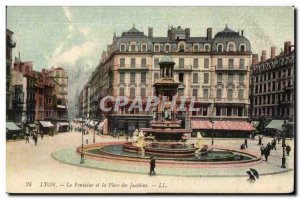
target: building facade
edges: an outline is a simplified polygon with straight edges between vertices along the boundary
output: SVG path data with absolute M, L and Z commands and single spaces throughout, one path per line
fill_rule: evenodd
M 12 55 L 12 49 L 16 47 L 16 43 L 14 42 L 12 38 L 13 36 L 13 32 L 8 29 L 6 29 L 6 113 L 7 111 L 6 118 L 8 120 L 12 120 L 13 116 L 12 105 L 13 98 L 12 93 L 13 95 L 12 80 L 12 64 L 13 60 Z
M 147 37 L 143 32 L 138 30 L 134 27 L 129 30 L 118 37 L 114 35 L 112 44 L 107 46 L 107 51 L 103 53 L 101 60 L 93 75 L 99 76 L 99 80 L 95 81 L 92 77 L 87 84 L 93 89 L 88 90 L 89 96 L 93 96 L 92 99 L 98 103 L 104 97 L 108 95 L 116 97 L 119 96 L 127 96 L 130 100 L 127 106 L 115 112 L 103 113 L 99 109 L 95 114 L 98 118 L 103 117 L 108 119 L 109 131 L 111 132 L 115 129 L 120 130 L 124 130 L 131 133 L 137 128 L 142 128 L 147 127 L 152 118 L 152 111 L 146 112 L 135 109 L 132 111 L 128 111 L 130 104 L 136 96 L 141 96 L 145 105 L 147 96 L 153 96 L 154 91 L 153 84 L 158 78 L 160 73 L 159 68 L 159 63 L 163 56 L 167 54 L 175 61 L 174 75 L 175 79 L 181 83 L 178 92 L 178 96 L 187 96 L 186 107 L 191 103 L 191 97 L 196 97 L 195 107 L 200 109 L 196 112 L 180 111 L 177 116 L 182 120 L 182 127 L 207 131 L 211 128 L 203 124 L 207 121 L 214 120 L 231 121 L 229 120 L 241 121 L 240 126 L 242 129 L 244 122 L 248 120 L 249 96 L 249 77 L 251 61 L 251 45 L 247 38 L 241 33 L 233 31 L 226 26 L 224 30 L 218 33 L 213 37 L 212 32 L 212 28 L 208 28 L 205 37 L 190 37 L 190 28 L 182 29 L 180 26 L 176 28 L 172 27 L 168 29 L 166 37 L 153 37 L 153 28 L 149 28 Z M 96 82 L 97 87 L 91 86 L 92 81 Z M 83 112 L 89 107 L 83 105 Z
M 258 55 L 253 55 L 253 64 L 251 70 L 251 99 L 252 103 L 251 112 L 251 116 L 254 120 L 263 117 L 273 119 L 277 119 L 293 121 L 294 116 L 295 112 L 294 105 L 295 98 L 294 89 L 295 81 L 294 77 L 295 69 L 295 54 L 291 42 L 284 42 L 284 51 L 277 55 L 275 47 L 271 47 L 271 57 L 267 59 L 265 50 L 262 51 L 261 59 L 258 61 Z

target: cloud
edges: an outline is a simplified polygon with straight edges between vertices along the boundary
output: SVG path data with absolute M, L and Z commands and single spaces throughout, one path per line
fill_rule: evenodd
M 89 56 L 91 52 L 94 52 L 96 45 L 94 42 L 88 41 L 79 45 L 71 47 L 70 49 L 64 52 L 61 52 L 63 44 L 63 43 L 56 48 L 50 59 L 48 59 L 49 64 L 50 66 L 53 65 L 67 63 L 71 65 L 74 65 L 78 59 L 85 58 Z
M 63 7 L 64 14 L 65 16 L 68 20 L 70 23 L 72 20 L 72 15 L 70 11 L 69 7 L 65 6 L 66 7 Z
M 79 27 L 78 29 L 80 33 L 81 33 L 85 36 L 86 36 L 90 33 L 91 29 L 87 27 Z

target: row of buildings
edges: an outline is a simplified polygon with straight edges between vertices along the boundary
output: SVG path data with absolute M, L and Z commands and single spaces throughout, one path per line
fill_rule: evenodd
M 20 56 L 13 61 L 12 55 L 12 51 L 16 44 L 12 38 L 13 32 L 7 29 L 6 34 L 7 38 L 6 49 L 6 77 L 6 118 L 7 124 L 6 128 L 8 137 L 12 137 L 14 131 L 19 131 L 23 133 L 27 130 L 34 129 L 32 128 L 38 129 L 46 133 L 50 131 L 66 131 L 69 126 L 67 122 L 68 118 L 67 104 L 68 94 L 68 76 L 66 71 L 60 67 L 53 67 L 50 69 L 42 69 L 42 71 L 34 71 L 32 61 L 21 61 Z
M 195 107 L 199 108 L 199 112 L 179 111 L 178 116 L 182 121 L 182 128 L 188 128 L 206 130 L 212 129 L 206 124 L 210 120 L 221 121 L 224 125 L 231 121 L 239 121 L 236 127 L 240 129 L 247 128 L 248 111 L 250 103 L 249 98 L 249 80 L 251 60 L 251 44 L 242 32 L 234 32 L 226 26 L 224 30 L 218 33 L 213 37 L 211 28 L 207 28 L 206 37 L 191 37 L 189 28 L 183 29 L 180 26 L 176 28 L 172 27 L 168 29 L 166 37 L 153 37 L 153 28 L 149 28 L 147 36 L 134 27 L 118 37 L 114 35 L 112 44 L 107 46 L 107 51 L 103 53 L 101 61 L 83 89 L 79 98 L 80 112 L 79 116 L 99 120 L 108 119 L 108 130 L 119 129 L 131 133 L 137 128 L 147 128 L 152 117 L 152 112 L 128 111 L 128 106 L 116 112 L 102 113 L 99 107 L 99 103 L 102 98 L 108 95 L 116 97 L 122 95 L 129 97 L 131 103 L 135 96 L 152 96 L 154 92 L 153 84 L 159 77 L 159 62 L 167 53 L 175 62 L 174 75 L 176 80 L 180 82 L 178 96 L 187 96 L 186 107 L 188 107 L 192 96 L 196 97 Z M 224 127 L 224 136 L 230 136 Z
M 216 136 L 229 137 L 241 137 L 255 129 L 248 123 L 253 119 L 258 119 L 263 116 L 289 119 L 293 118 L 293 108 L 294 54 L 290 43 L 285 43 L 285 50 L 277 56 L 273 47 L 270 60 L 266 58 L 266 50 L 259 61 L 258 55 L 252 55 L 250 42 L 244 35 L 244 31 L 236 32 L 226 26 L 224 29 L 213 36 L 212 28 L 208 28 L 205 36 L 199 37 L 191 37 L 189 28 L 173 27 L 169 28 L 166 37 L 153 37 L 153 28 L 148 28 L 148 36 L 134 27 L 120 36 L 113 35 L 113 43 L 107 46 L 107 51 L 103 52 L 100 62 L 82 90 L 78 99 L 79 117 L 99 121 L 108 120 L 108 132 L 115 130 L 123 130 L 131 133 L 137 128 L 147 127 L 152 119 L 152 111 L 146 112 L 137 110 L 127 111 L 135 96 L 141 96 L 145 103 L 145 97 L 154 95 L 153 85 L 160 75 L 159 62 L 166 54 L 172 57 L 175 63 L 174 72 L 175 79 L 180 82 L 178 96 L 187 96 L 186 107 L 189 107 L 191 97 L 196 97 L 195 107 L 200 109 L 196 112 L 180 111 L 177 116 L 182 120 L 182 128 L 191 128 L 195 131 L 200 130 L 208 135 L 212 133 L 212 127 Z M 99 103 L 102 98 L 108 96 L 127 96 L 130 100 L 127 106 L 115 112 L 104 113 L 100 110 Z M 215 127 L 211 126 L 214 120 Z

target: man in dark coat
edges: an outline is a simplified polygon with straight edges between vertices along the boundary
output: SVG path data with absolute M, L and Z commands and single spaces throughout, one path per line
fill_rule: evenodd
M 150 171 L 149 175 L 151 176 L 152 175 L 156 175 L 155 170 L 154 171 L 155 167 L 156 161 L 155 163 L 155 158 L 151 157 L 150 160 Z
M 35 143 L 35 147 L 37 144 L 38 138 L 36 133 L 33 133 L 33 139 Z
M 276 141 L 275 137 L 272 141 L 272 149 L 275 149 L 276 151 Z
M 244 144 L 245 148 L 248 148 L 247 142 L 247 138 L 245 138 Z
M 291 148 L 288 144 L 286 147 L 287 156 L 289 156 L 290 150 L 291 152 Z

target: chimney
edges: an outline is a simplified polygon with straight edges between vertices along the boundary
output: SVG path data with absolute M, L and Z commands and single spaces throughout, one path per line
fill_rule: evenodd
M 190 28 L 186 28 L 185 31 L 186 40 L 187 39 L 191 38 L 190 37 Z
M 153 37 L 153 29 L 154 28 L 150 27 L 148 29 L 148 37 L 151 38 Z
M 252 54 L 252 65 L 258 64 L 258 54 Z
M 207 40 L 213 39 L 212 38 L 212 28 L 207 28 Z
M 261 61 L 262 62 L 266 61 L 266 50 L 262 50 Z
M 289 47 L 291 46 L 291 42 L 290 41 L 286 41 L 285 43 L 284 41 L 284 54 L 289 54 Z
M 271 49 L 271 59 L 274 59 L 276 55 L 276 50 L 275 46 L 272 46 Z

